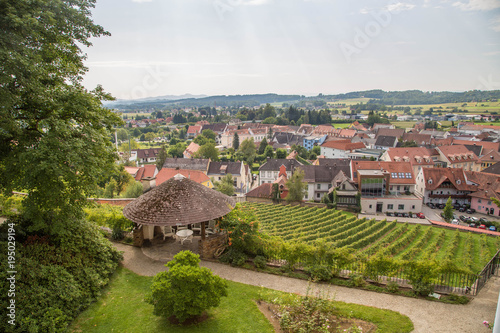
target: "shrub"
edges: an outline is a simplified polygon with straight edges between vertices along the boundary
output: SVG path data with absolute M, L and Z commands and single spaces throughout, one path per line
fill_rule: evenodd
M 102 287 L 108 283 L 110 275 L 115 271 L 121 258 L 119 252 L 112 246 L 110 242 L 102 237 L 97 227 L 83 220 L 76 220 L 66 224 L 66 228 L 57 236 L 37 235 L 26 231 L 25 226 L 31 224 L 20 218 L 8 220 L 13 223 L 16 231 L 16 271 L 16 328 L 9 325 L 6 320 L 0 323 L 0 331 L 9 332 L 64 332 L 70 321 L 100 295 Z M 6 252 L 0 252 L 0 278 L 5 281 L 7 277 L 7 259 Z M 7 299 L 2 297 L 0 315 L 6 319 Z M 3 295 L 7 295 L 7 284 L 1 284 L 0 291 Z M 5 224 L 0 227 L 0 234 L 6 235 Z M 0 246 L 7 249 L 7 243 L 2 239 Z
M 224 263 L 228 263 L 232 265 L 233 266 L 241 266 L 245 263 L 247 258 L 245 254 L 241 251 L 233 248 L 229 248 L 225 253 L 220 256 L 219 260 Z
M 393 293 L 397 293 L 399 291 L 399 287 L 398 283 L 394 282 L 395 281 L 391 281 L 387 283 L 386 287 L 389 292 Z
M 320 281 L 328 281 L 333 278 L 334 275 L 331 268 L 326 265 L 325 265 L 317 264 L 319 265 L 314 265 L 307 268 L 306 269 L 305 271 L 310 275 L 313 280 Z
M 165 266 L 169 267 L 169 271 L 161 272 L 156 275 L 151 286 L 151 293 L 146 296 L 146 301 L 154 306 L 154 314 L 168 318 L 173 316 L 180 322 L 184 322 L 188 319 L 198 317 L 206 310 L 211 307 L 217 307 L 220 303 L 220 298 L 227 295 L 227 283 L 221 278 L 215 275 L 206 267 L 199 267 L 199 256 L 189 251 L 181 251 Z
M 267 265 L 267 259 L 263 256 L 258 255 L 258 256 L 255 257 L 253 261 L 256 268 L 262 269 L 266 267 Z
M 351 286 L 357 287 L 361 287 L 365 285 L 366 283 L 366 282 L 361 274 L 355 273 L 354 273 L 349 276 Z
M 111 238 L 114 240 L 120 240 L 124 239 L 124 233 L 120 226 L 119 225 L 115 225 L 112 230 Z

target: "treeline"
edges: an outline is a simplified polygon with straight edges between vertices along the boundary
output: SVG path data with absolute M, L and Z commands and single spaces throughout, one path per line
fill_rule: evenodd
M 500 98 L 500 90 L 486 91 L 475 90 L 463 92 L 449 92 L 445 91 L 441 92 L 424 92 L 419 90 L 397 91 L 370 90 L 368 91 L 364 91 L 352 92 L 344 94 L 330 95 L 324 97 L 334 100 L 361 98 L 370 98 L 369 103 L 388 105 L 404 105 L 427 104 L 455 103 L 478 102 L 488 100 L 496 100 Z

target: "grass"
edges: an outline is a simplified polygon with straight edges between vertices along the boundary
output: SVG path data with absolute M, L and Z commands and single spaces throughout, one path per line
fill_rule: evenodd
M 75 320 L 69 328 L 69 332 L 191 332 L 274 332 L 273 327 L 257 307 L 255 300 L 260 299 L 264 293 L 285 297 L 286 293 L 228 281 L 228 297 L 223 298 L 220 307 L 208 311 L 209 318 L 205 321 L 193 326 L 186 327 L 170 324 L 166 319 L 153 315 L 153 306 L 144 302 L 144 296 L 148 291 L 153 278 L 138 275 L 125 268 L 120 267 L 117 271 L 101 297 Z M 357 318 L 372 322 L 378 326 L 377 332 L 410 332 L 413 328 L 413 324 L 409 318 L 397 312 L 359 305 L 334 301 L 335 304 L 341 315 L 352 318 Z

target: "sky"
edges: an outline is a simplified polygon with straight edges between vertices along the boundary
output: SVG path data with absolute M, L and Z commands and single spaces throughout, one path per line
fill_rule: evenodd
M 95 23 L 104 27 L 112 36 L 92 38 L 93 47 L 82 49 L 87 55 L 85 65 L 89 68 L 83 83 L 91 90 L 100 83 L 107 92 L 120 99 L 134 99 L 167 95 L 197 94 L 212 95 L 256 94 L 264 93 L 297 94 L 309 96 L 375 89 L 398 91 L 414 89 L 426 91 L 500 90 L 500 0 L 383 0 L 98 0 L 91 16 Z

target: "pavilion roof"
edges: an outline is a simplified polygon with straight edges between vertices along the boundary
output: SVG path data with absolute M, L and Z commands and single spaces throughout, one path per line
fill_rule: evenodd
M 138 224 L 168 226 L 185 225 L 207 221 L 221 217 L 229 213 L 235 207 L 235 201 L 231 197 L 211 189 L 184 177 L 181 175 L 176 175 L 130 203 L 124 208 L 123 213 L 125 217 Z

